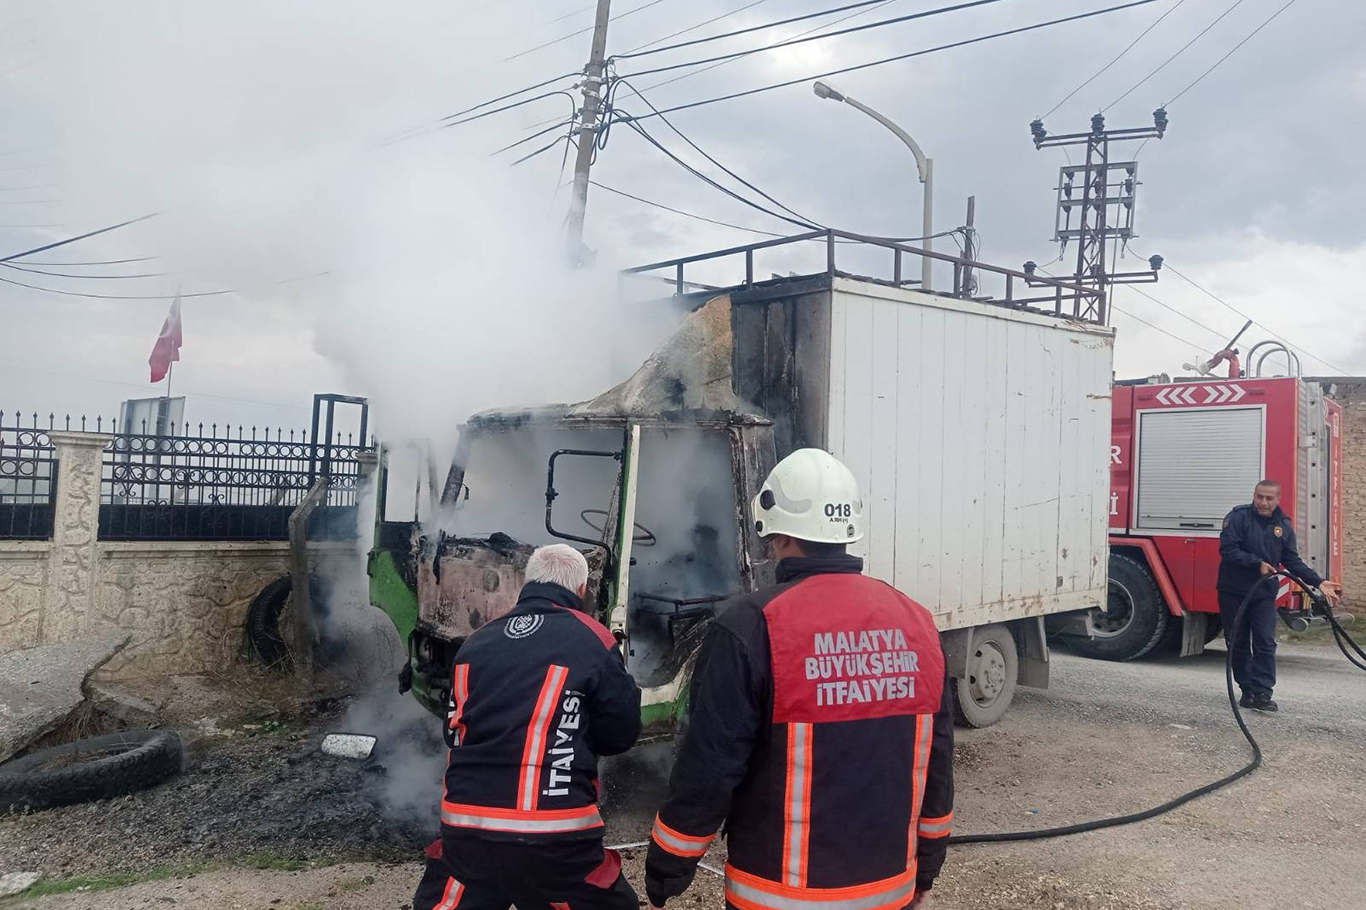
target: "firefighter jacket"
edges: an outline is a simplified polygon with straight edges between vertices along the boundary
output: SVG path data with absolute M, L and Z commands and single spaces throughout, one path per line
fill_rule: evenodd
M 1297 550 L 1295 533 L 1289 519 L 1278 506 L 1270 517 L 1262 517 L 1250 503 L 1233 508 L 1225 519 L 1220 537 L 1220 561 L 1216 590 L 1239 596 L 1245 595 L 1261 576 L 1259 567 L 1263 561 L 1277 568 L 1283 567 L 1293 575 L 1316 587 L 1324 581 L 1300 556 Z M 1274 598 L 1276 588 L 1269 583 L 1264 588 L 1264 597 Z
M 582 600 L 557 584 L 529 583 L 523 588 L 515 610 L 483 626 L 466 641 L 456 656 L 450 707 L 445 730 L 450 753 L 441 812 L 444 835 L 474 835 L 492 840 L 533 841 L 601 837 L 603 822 L 598 809 L 597 757 L 624 752 L 634 743 L 641 729 L 639 689 L 627 671 L 613 634 L 582 611 Z
M 952 819 L 952 712 L 940 639 L 928 611 L 893 588 L 861 574 L 862 560 L 844 555 L 783 560 L 778 569 L 779 585 L 738 599 L 715 622 L 703 644 L 692 683 L 688 726 L 671 779 L 669 796 L 657 815 L 647 861 L 647 892 L 655 906 L 683 892 L 724 820 L 728 840 L 727 903 L 742 910 L 874 910 L 905 907 L 917 891 L 930 888 L 942 865 Z

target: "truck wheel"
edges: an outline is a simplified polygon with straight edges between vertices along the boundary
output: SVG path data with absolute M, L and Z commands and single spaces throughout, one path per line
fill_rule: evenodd
M 1112 552 L 1109 558 L 1109 589 L 1106 609 L 1093 611 L 1094 638 L 1070 636 L 1065 639 L 1075 652 L 1085 657 L 1119 661 L 1131 660 L 1148 654 L 1159 644 L 1172 620 L 1151 574 L 1143 564 L 1127 556 Z
M 1013 635 L 1005 625 L 995 624 L 973 629 L 971 637 L 972 649 L 967 658 L 966 679 L 953 679 L 955 702 L 955 718 L 959 724 L 979 728 L 986 727 L 996 723 L 1003 717 L 1013 701 L 1018 679 L 1018 655 Z

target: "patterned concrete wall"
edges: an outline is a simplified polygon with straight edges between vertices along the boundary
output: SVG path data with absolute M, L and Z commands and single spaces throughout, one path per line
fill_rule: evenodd
M 59 457 L 58 500 L 52 541 L 0 541 L 0 651 L 65 642 L 112 632 L 131 634 L 131 643 L 100 672 L 108 677 L 142 677 L 220 669 L 230 663 L 243 647 L 245 617 L 252 599 L 266 584 L 289 571 L 287 542 L 109 542 L 97 540 L 100 458 L 108 436 L 80 433 L 51 433 Z M 330 544 L 317 547 L 318 556 L 364 566 L 350 544 Z

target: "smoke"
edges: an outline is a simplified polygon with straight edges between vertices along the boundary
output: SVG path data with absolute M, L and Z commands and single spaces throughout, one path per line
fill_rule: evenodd
M 446 764 L 446 747 L 442 738 L 440 724 L 412 698 L 398 693 L 396 687 L 391 685 L 371 690 L 354 702 L 345 715 L 340 731 L 377 736 L 373 758 L 384 770 L 376 779 L 385 813 L 390 819 L 411 824 L 416 827 L 436 827 Z

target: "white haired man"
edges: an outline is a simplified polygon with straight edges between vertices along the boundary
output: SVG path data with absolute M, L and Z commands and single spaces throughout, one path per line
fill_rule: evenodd
M 620 647 L 610 632 L 583 611 L 589 571 L 584 556 L 569 545 L 557 544 L 538 548 L 529 559 L 516 609 L 478 629 L 457 653 L 445 739 L 451 748 L 441 805 L 442 839 L 427 849 L 429 860 L 413 904 L 414 910 L 557 910 L 637 910 L 637 897 L 621 873 L 620 857 L 603 847 L 603 821 L 598 809 L 597 757 L 627 751 L 640 733 L 640 690 L 626 670 Z

